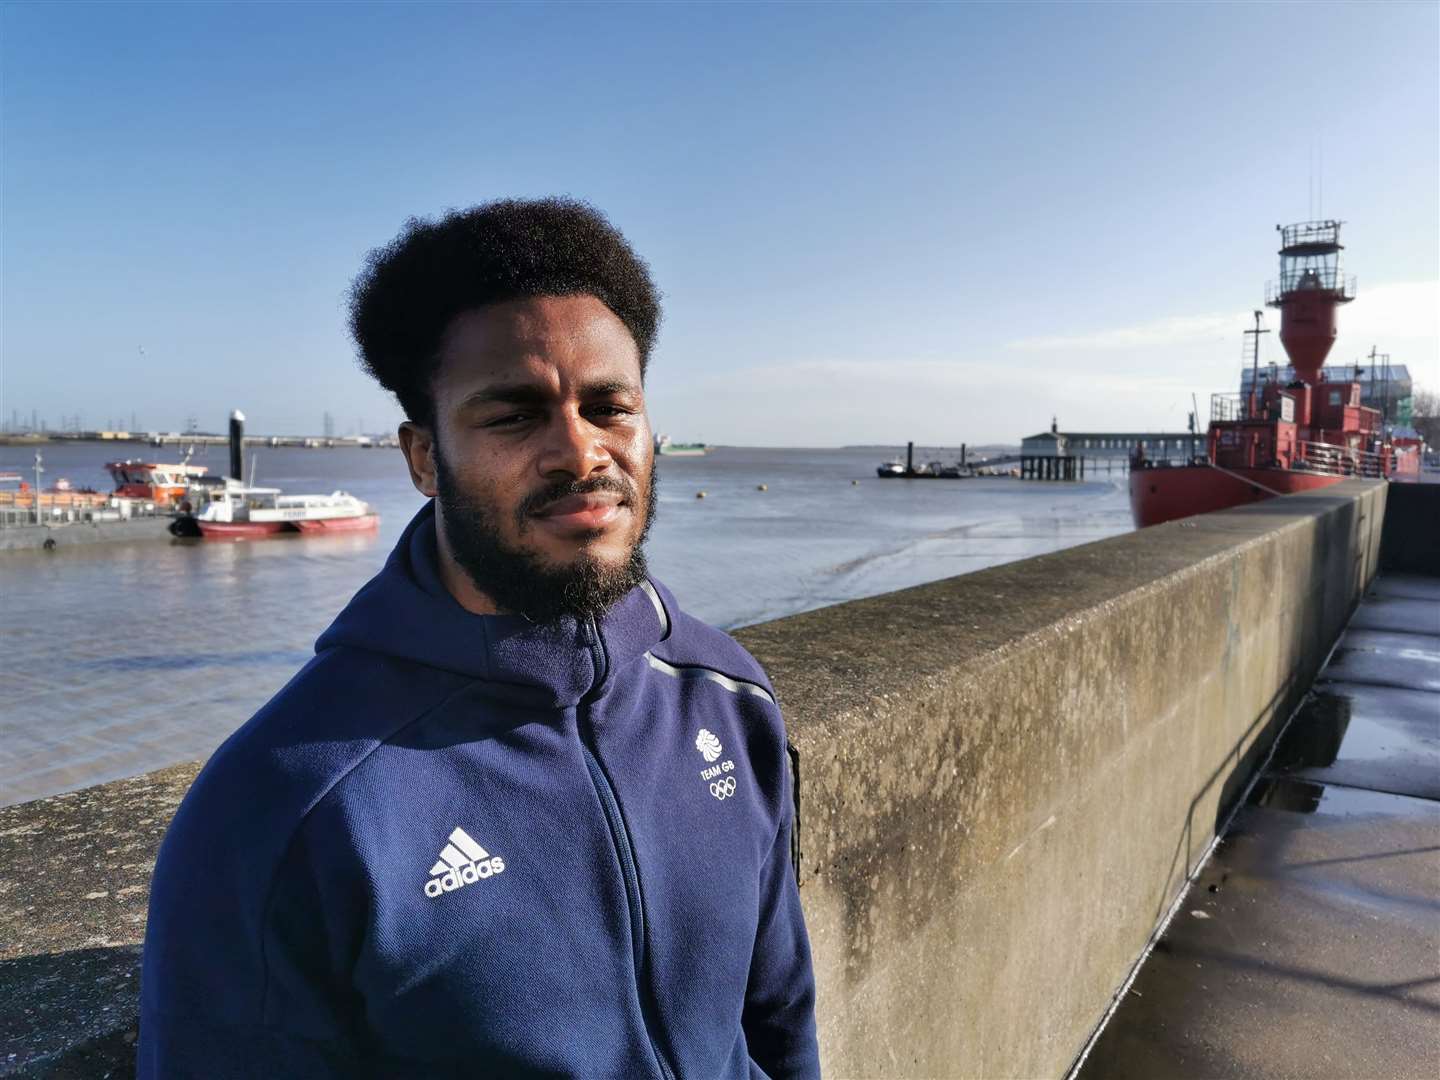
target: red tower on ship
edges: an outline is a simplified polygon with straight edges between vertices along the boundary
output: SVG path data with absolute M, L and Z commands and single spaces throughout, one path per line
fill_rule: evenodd
M 1362 405 L 1359 381 L 1326 382 L 1323 364 L 1337 337 L 1337 308 L 1355 299 L 1355 279 L 1343 275 L 1339 221 L 1325 219 L 1277 228 L 1281 235 L 1279 280 L 1266 285 L 1266 304 L 1281 310 L 1281 338 L 1297 378 L 1287 386 L 1259 382 L 1258 359 L 1261 313 L 1256 311 L 1252 362 L 1254 375 L 1247 395 L 1213 395 L 1206 455 L 1181 464 L 1133 459 L 1130 480 L 1131 511 L 1139 527 L 1333 484 L 1349 476 L 1419 479 L 1420 447 L 1393 444 L 1379 410 Z
M 1276 227 L 1281 234 L 1279 281 L 1266 284 L 1266 304 L 1281 310 L 1280 338 L 1300 382 L 1312 385 L 1320 380 L 1322 366 L 1337 336 L 1337 307 L 1355 299 L 1355 279 L 1344 277 L 1339 234 L 1342 221 L 1329 220 Z

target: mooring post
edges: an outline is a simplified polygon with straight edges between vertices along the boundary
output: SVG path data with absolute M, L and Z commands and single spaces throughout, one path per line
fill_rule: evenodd
M 238 482 L 243 482 L 243 435 L 245 418 L 243 413 L 235 409 L 230 416 L 229 427 L 230 475 Z

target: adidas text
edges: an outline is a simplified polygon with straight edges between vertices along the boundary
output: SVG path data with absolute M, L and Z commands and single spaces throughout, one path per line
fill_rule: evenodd
M 444 892 L 453 891 L 461 887 L 503 872 L 506 867 L 501 856 L 492 856 L 488 860 L 466 864 L 458 869 L 451 868 L 439 877 L 430 879 L 426 884 L 424 889 L 426 896 L 437 897 Z

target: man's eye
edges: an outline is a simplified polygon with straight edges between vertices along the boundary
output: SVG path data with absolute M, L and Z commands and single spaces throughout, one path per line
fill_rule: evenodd
M 622 406 L 616 405 L 598 405 L 589 410 L 592 414 L 603 416 L 627 416 L 631 414 L 631 410 Z
M 486 421 L 482 426 L 488 428 L 494 428 L 512 426 L 516 426 L 531 419 L 533 414 L 522 412 L 508 414 Z

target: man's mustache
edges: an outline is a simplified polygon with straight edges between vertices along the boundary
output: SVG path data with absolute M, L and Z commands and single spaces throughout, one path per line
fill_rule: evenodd
M 517 519 L 523 522 L 525 518 L 541 513 L 550 505 L 564 498 L 606 492 L 618 494 L 622 505 L 633 505 L 637 499 L 634 485 L 621 479 L 612 477 L 597 477 L 586 481 L 556 482 L 529 494 L 522 499 L 516 510 Z

